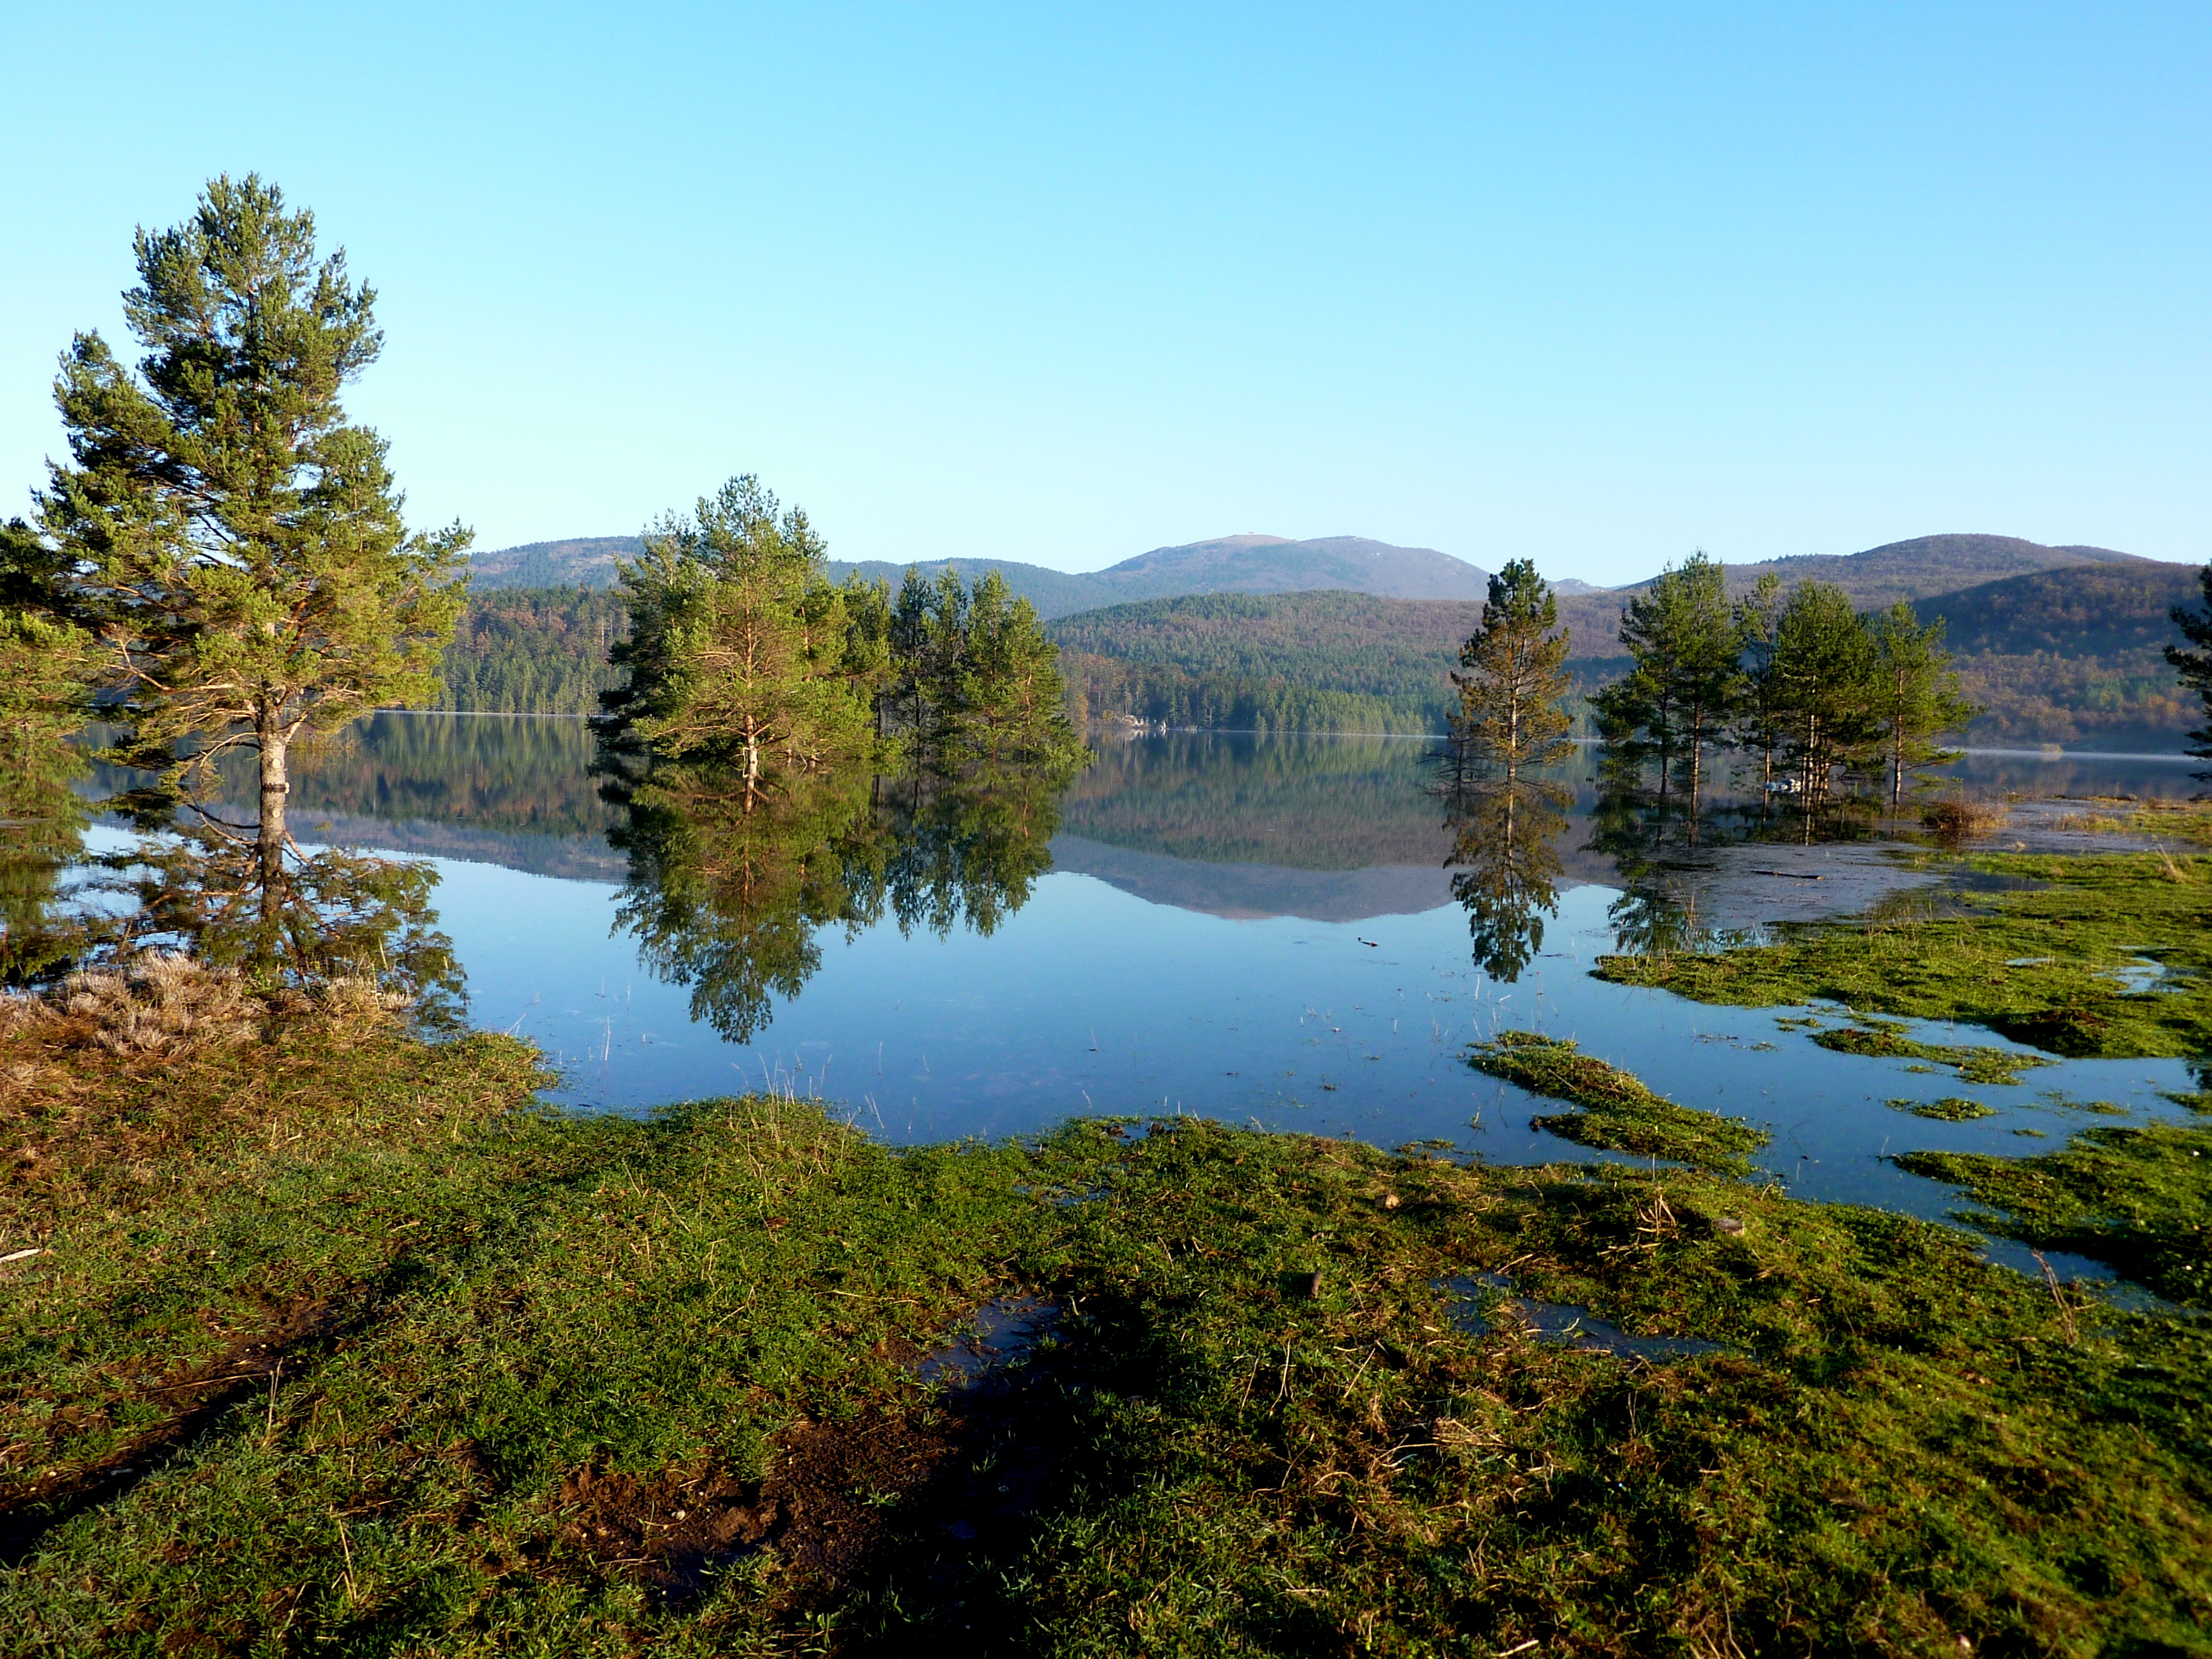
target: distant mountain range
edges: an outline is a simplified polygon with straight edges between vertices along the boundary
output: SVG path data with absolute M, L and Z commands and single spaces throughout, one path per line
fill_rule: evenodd
M 915 568 L 930 578 L 951 564 L 971 574 L 995 568 L 1047 620 L 1116 605 L 1189 595 L 1344 591 L 1401 599 L 1482 600 L 1488 573 L 1475 565 L 1432 549 L 1402 547 L 1351 536 L 1298 540 L 1249 533 L 1152 550 L 1099 572 L 1072 574 L 1016 561 L 923 560 Z M 2018 575 L 2093 566 L 2149 567 L 2154 562 L 2094 545 L 2050 546 L 2003 535 L 1951 533 L 1912 538 L 1848 555 L 1813 555 L 1726 566 L 1730 590 L 1745 591 L 1769 571 L 1791 584 L 1811 579 L 1834 582 L 1864 607 L 1918 600 Z M 642 550 L 637 537 L 605 537 L 538 543 L 477 555 L 472 561 L 474 585 L 481 589 L 611 586 L 617 556 L 635 556 Z M 1570 619 L 1583 633 L 1650 580 L 1609 589 L 1566 577 L 1554 583 Z M 836 577 L 854 571 L 896 584 L 907 567 L 890 562 L 830 562 Z
M 1070 674 L 1092 713 L 1131 712 L 1174 726 L 1266 730 L 1417 732 L 1442 724 L 1458 643 L 1479 625 L 1486 573 L 1442 552 L 1346 537 L 1299 541 L 1250 533 L 1152 550 L 1102 572 L 1073 574 L 1015 562 L 955 562 L 969 574 L 996 567 L 1051 624 Z M 2050 546 L 2000 535 L 1947 534 L 1897 542 L 1849 556 L 1814 556 L 1726 567 L 1729 588 L 1741 592 L 1770 569 L 1790 584 L 1812 578 L 1837 583 L 1863 609 L 1906 600 L 1925 618 L 1943 616 L 1969 697 L 1988 711 L 1972 728 L 1972 741 L 2175 750 L 2197 716 L 2160 653 L 2174 635 L 2167 611 L 2196 598 L 2196 568 L 2089 546 Z M 635 537 L 540 543 L 485 554 L 475 560 L 477 596 L 446 665 L 457 708 L 583 713 L 610 679 L 604 647 L 623 623 L 618 604 L 605 592 L 500 591 L 606 587 L 617 557 L 642 550 Z M 1606 589 L 1567 578 L 1557 581 L 1561 623 L 1572 632 L 1571 666 L 1586 690 L 1611 679 L 1626 665 L 1617 635 L 1623 602 L 1645 582 Z M 904 567 L 872 561 L 831 568 L 898 581 Z
M 1431 549 L 1400 547 L 1355 536 L 1297 541 L 1261 534 L 1244 534 L 1150 550 L 1100 572 L 1069 574 L 1016 561 L 919 561 L 915 568 L 930 578 L 951 565 L 975 574 L 994 568 L 1047 619 L 1112 605 L 1185 595 L 1224 592 L 1264 593 L 1340 590 L 1401 599 L 1480 599 L 1486 592 L 1488 574 L 1465 562 Z M 474 585 L 483 588 L 608 586 L 612 582 L 616 556 L 634 557 L 642 550 L 637 538 L 594 538 L 534 544 L 479 555 L 472 560 Z M 897 585 L 908 566 L 879 561 L 830 562 L 834 577 L 854 571 Z

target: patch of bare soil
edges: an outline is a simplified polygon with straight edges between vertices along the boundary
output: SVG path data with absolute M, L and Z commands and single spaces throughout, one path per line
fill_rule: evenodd
M 895 1564 L 909 1571 L 933 1556 L 967 1557 L 1019 1528 L 1044 1501 L 1066 1455 L 1050 1384 L 1059 1371 L 1054 1355 L 1035 1352 L 1058 1312 L 1042 1300 L 1025 1298 L 979 1309 L 976 1321 L 945 1347 L 918 1358 L 910 1369 L 937 1389 L 875 1401 L 849 1420 L 797 1423 L 778 1437 L 769 1474 L 758 1482 L 742 1482 L 714 1468 L 668 1469 L 647 1476 L 588 1471 L 571 1478 L 560 1491 L 562 1540 L 605 1567 L 632 1575 L 679 1606 L 705 1592 L 713 1574 L 762 1550 L 771 1550 L 790 1576 L 793 1604 L 813 1607 L 884 1579 Z

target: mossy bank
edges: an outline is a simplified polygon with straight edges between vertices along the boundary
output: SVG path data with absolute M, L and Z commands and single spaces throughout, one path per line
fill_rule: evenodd
M 2212 1611 L 2208 1331 L 2195 1318 L 2141 1318 L 1980 1262 L 1966 1234 L 1698 1173 L 1603 1167 L 1488 1170 L 1199 1123 L 1075 1124 L 1036 1144 L 890 1150 L 787 1100 L 708 1102 L 646 1121 L 556 1118 L 531 1105 L 532 1057 L 496 1037 L 427 1048 L 386 1030 L 342 1045 L 279 1037 L 163 1062 L 77 1053 L 62 1067 L 18 1032 L 6 1124 L 22 1176 L 9 1190 L 3 1273 L 0 1646 L 10 1653 L 773 1653 L 934 1650 L 1037 1653 L 2203 1652 Z M 1474 1310 L 1439 1286 L 1478 1274 L 1644 1335 L 1706 1339 L 1721 1350 L 1660 1364 L 1553 1342 L 1489 1290 Z M 1024 1324 L 1036 1346 L 972 1382 L 934 1352 L 980 1307 Z

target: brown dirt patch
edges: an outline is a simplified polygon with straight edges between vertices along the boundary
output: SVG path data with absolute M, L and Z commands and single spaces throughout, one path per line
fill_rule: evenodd
M 771 1550 L 792 1576 L 793 1603 L 810 1607 L 886 1576 L 892 1545 L 921 1538 L 953 1555 L 982 1548 L 1019 1527 L 1043 1503 L 1065 1459 L 1064 1437 L 1047 1387 L 1059 1368 L 1050 1361 L 1010 1369 L 990 1364 L 930 1396 L 908 1393 L 872 1401 L 851 1419 L 797 1422 L 777 1437 L 769 1474 L 758 1482 L 738 1481 L 717 1467 L 672 1468 L 645 1475 L 586 1471 L 570 1478 L 558 1493 L 563 1540 L 605 1567 L 635 1577 L 679 1604 L 704 1592 L 712 1573 L 761 1550 Z M 928 1358 L 975 1352 L 973 1337 L 962 1339 Z

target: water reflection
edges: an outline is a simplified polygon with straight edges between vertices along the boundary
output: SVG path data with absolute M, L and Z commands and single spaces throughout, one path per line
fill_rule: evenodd
M 1444 866 L 1452 870 L 1451 895 L 1468 911 L 1474 965 L 1482 974 L 1501 983 L 1513 983 L 1543 947 L 1545 920 L 1558 914 L 1558 883 L 1565 870 L 1558 843 L 1566 827 L 1565 810 L 1571 799 L 1568 789 L 1559 783 L 1525 781 L 1476 782 L 1451 791 L 1446 796 L 1450 810 L 1444 826 L 1453 839 Z
M 922 772 L 892 779 L 854 770 L 791 776 L 772 789 L 751 789 L 727 769 L 661 764 L 647 774 L 616 770 L 605 792 L 627 810 L 609 839 L 629 860 L 617 907 L 617 926 L 636 939 L 639 962 L 663 981 L 690 988 L 691 1017 L 733 1042 L 747 1042 L 771 1023 L 775 998 L 793 999 L 822 964 L 821 929 L 841 928 L 848 939 L 889 916 L 902 936 L 966 929 L 987 937 L 1027 901 L 1038 878 L 1049 870 L 1062 778 L 1048 774 L 988 771 L 954 779 Z
M 440 876 L 433 865 L 332 849 L 293 851 L 270 876 L 253 843 L 204 823 L 143 836 L 89 854 L 80 867 L 58 931 L 67 933 L 69 966 L 93 969 L 125 964 L 148 951 L 182 952 L 212 968 L 235 971 L 276 1006 L 324 1001 L 334 989 L 370 994 L 385 1008 L 404 1008 L 426 1034 L 463 1030 L 467 1011 L 465 971 L 431 902 Z

